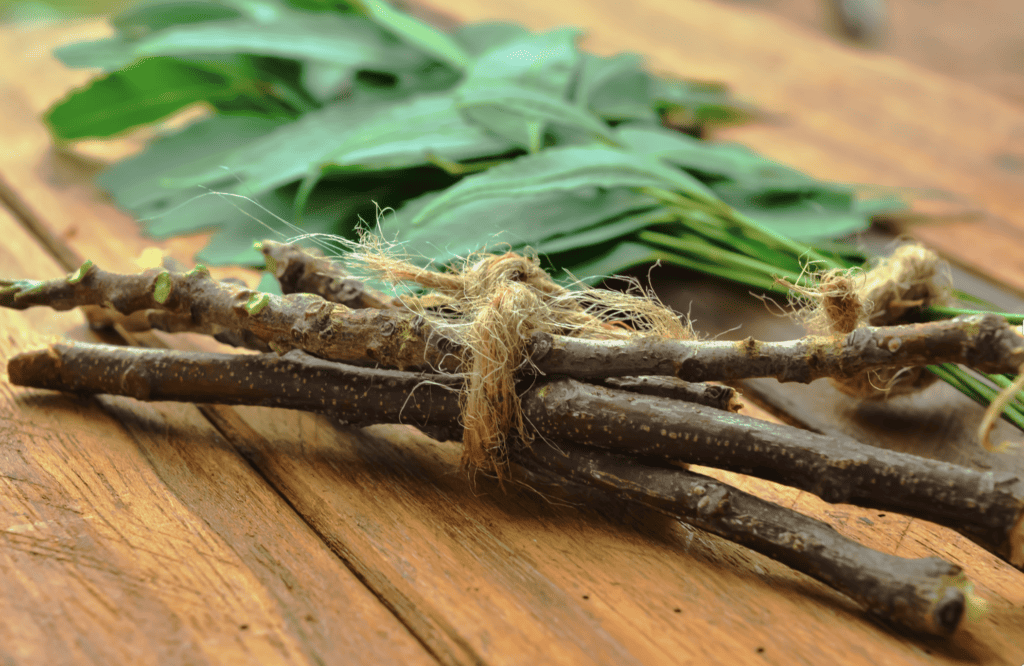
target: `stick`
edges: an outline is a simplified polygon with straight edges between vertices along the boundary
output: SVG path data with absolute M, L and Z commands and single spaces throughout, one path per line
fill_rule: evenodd
M 331 412 L 355 423 L 404 422 L 433 425 L 432 432 L 458 436 L 460 406 L 454 377 L 442 376 L 430 381 L 411 373 L 351 367 L 313 358 L 297 350 L 283 356 L 214 354 L 76 344 L 58 344 L 44 350 L 17 355 L 9 361 L 8 372 L 13 383 L 88 393 L 113 393 L 142 399 L 268 405 Z M 879 553 L 841 536 L 825 524 L 747 494 L 722 483 L 677 469 L 644 467 L 608 454 L 556 453 L 539 439 L 528 453 L 519 450 L 516 459 L 521 463 L 538 462 L 574 482 L 592 485 L 646 505 L 768 555 L 841 591 L 881 618 L 912 630 L 941 635 L 953 633 L 963 616 L 966 601 L 958 585 L 966 584 L 959 567 L 935 558 L 913 561 Z M 544 395 L 547 385 L 527 393 Z
M 736 390 L 727 386 L 694 382 L 685 382 L 674 377 L 652 376 L 639 376 L 635 377 L 611 377 L 603 379 L 593 380 L 593 383 L 615 389 L 702 405 L 729 412 L 739 412 L 741 405 Z
M 349 425 L 364 426 L 385 423 L 408 423 L 442 440 L 461 438 L 459 394 L 462 383 L 460 375 L 428 375 L 352 366 L 318 359 L 296 349 L 282 356 L 276 354 L 240 355 L 84 344 L 59 344 L 13 356 L 7 366 L 12 384 L 79 393 L 123 395 L 146 401 L 166 401 L 279 407 L 332 414 Z
M 828 502 L 842 502 L 910 515 L 953 528 L 1018 568 L 1024 569 L 1024 482 L 1006 473 L 994 474 L 871 447 L 848 438 L 829 437 L 740 415 L 659 397 L 650 397 L 559 379 L 534 385 L 521 397 L 525 417 L 540 439 L 594 446 L 651 459 L 674 460 L 747 473 L 812 492 Z M 128 395 L 139 399 L 275 406 L 330 413 L 354 425 L 401 422 L 416 425 L 443 439 L 461 439 L 459 400 L 460 378 L 447 375 L 427 375 L 353 367 L 317 359 L 298 351 L 281 356 L 193 353 L 75 344 L 56 344 L 47 349 L 19 354 L 10 360 L 8 370 L 12 383 L 66 391 Z
M 531 459 L 574 483 L 597 487 L 620 498 L 641 503 L 684 522 L 755 550 L 846 594 L 879 618 L 914 631 L 937 635 L 950 635 L 959 625 L 967 604 L 962 588 L 966 582 L 960 567 L 934 557 L 910 560 L 872 550 L 839 534 L 829 525 L 751 495 L 716 480 L 685 470 L 643 466 L 628 458 L 567 445 L 556 448 L 537 441 L 519 462 L 529 467 Z
M 300 348 L 319 357 L 350 363 L 375 363 L 402 370 L 425 368 L 459 371 L 460 343 L 438 333 L 425 319 L 407 310 L 350 309 L 307 293 L 276 296 L 213 280 L 205 269 L 181 273 L 154 271 L 128 276 L 104 272 L 88 262 L 68 278 L 45 281 L 0 281 L 0 306 L 22 309 L 41 304 L 60 311 L 86 305 L 108 306 L 126 315 L 139 310 L 157 309 L 194 320 L 197 330 L 247 330 L 278 353 Z M 859 328 L 842 339 L 814 336 L 786 342 L 758 342 L 752 339 L 736 342 L 689 341 L 639 337 L 624 341 L 585 340 L 541 333 L 533 334 L 530 359 L 540 372 L 586 378 L 647 375 L 673 376 L 691 382 L 774 376 L 781 381 L 809 382 L 822 377 L 851 378 L 874 369 L 908 367 L 950 362 L 963 364 L 987 373 L 1015 373 L 1024 362 L 1024 337 L 998 315 L 986 314 L 904 326 Z
M 1016 373 L 1024 359 L 1024 336 L 997 314 L 983 314 L 927 323 L 885 327 L 860 327 L 844 338 L 812 336 L 786 342 L 760 342 L 750 338 L 740 341 L 687 341 L 640 338 L 623 341 L 587 340 L 537 333 L 533 337 L 533 362 L 547 374 L 564 374 L 580 378 L 632 375 L 670 375 L 688 381 L 725 381 L 762 377 L 774 377 L 783 382 L 791 381 L 806 383 L 825 377 L 849 379 L 871 370 L 920 366 L 942 363 L 960 363 L 988 373 Z
M 177 327 L 190 319 L 195 332 L 248 331 L 279 354 L 298 348 L 321 357 L 344 362 L 379 363 L 400 369 L 434 367 L 456 370 L 458 365 L 452 346 L 442 339 L 431 340 L 431 330 L 420 316 L 405 310 L 350 309 L 340 304 L 333 304 L 314 294 L 296 293 L 281 297 L 213 279 L 202 265 L 187 273 L 153 269 L 137 275 L 122 275 L 104 271 L 87 261 L 79 270 L 65 278 L 43 281 L 0 281 L 0 306 L 18 309 L 42 305 L 61 311 L 89 305 L 107 307 L 127 316 L 139 311 L 160 310 L 174 315 L 170 319 Z
M 641 457 L 675 460 L 748 474 L 811 492 L 827 502 L 850 504 L 909 515 L 952 528 L 1019 569 L 1024 570 L 1024 481 L 1009 472 L 981 472 L 964 467 L 869 446 L 847 437 L 822 435 L 780 424 L 658 397 L 624 397 L 621 392 L 562 378 L 526 394 L 522 400 L 525 419 L 533 425 L 541 439 L 572 442 Z
M 385 309 L 394 306 L 393 300 L 371 289 L 360 281 L 350 277 L 327 259 L 294 245 L 265 240 L 260 248 L 266 259 L 268 268 L 278 281 L 284 294 L 299 293 L 309 293 L 318 295 L 328 301 L 342 304 L 352 309 L 365 308 Z

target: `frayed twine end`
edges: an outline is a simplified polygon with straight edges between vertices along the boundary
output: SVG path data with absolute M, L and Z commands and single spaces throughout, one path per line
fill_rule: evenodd
M 861 326 L 881 326 L 897 324 L 909 309 L 949 303 L 952 282 L 947 265 L 933 252 L 918 244 L 908 244 L 897 248 L 891 256 L 880 261 L 870 269 L 830 270 L 819 275 L 813 288 L 802 287 L 780 280 L 796 294 L 804 306 L 796 312 L 809 332 L 821 335 L 844 336 Z M 935 382 L 937 377 L 921 368 L 906 368 L 873 372 L 848 380 L 831 382 L 841 391 L 856 398 L 876 400 L 917 392 Z

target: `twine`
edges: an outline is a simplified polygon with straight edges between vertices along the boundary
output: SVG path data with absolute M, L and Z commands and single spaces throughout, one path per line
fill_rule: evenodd
M 404 305 L 424 317 L 438 332 L 460 343 L 462 350 L 461 365 L 469 374 L 461 398 L 464 439 L 463 465 L 469 469 L 487 471 L 502 479 L 507 475 L 509 438 L 514 437 L 525 444 L 530 443 L 516 386 L 523 367 L 529 363 L 527 346 L 533 332 L 539 332 L 593 339 L 621 339 L 642 335 L 687 339 L 694 338 L 690 323 L 634 284 L 632 291 L 622 292 L 587 288 L 577 282 L 572 290 L 555 283 L 540 266 L 537 258 L 514 253 L 474 255 L 450 272 L 440 272 L 419 267 L 372 239 L 364 239 L 364 243 L 345 259 L 351 269 L 396 287 L 417 288 L 419 292 L 398 296 Z
M 822 335 L 844 336 L 861 326 L 885 326 L 901 323 L 908 310 L 950 302 L 951 279 L 947 265 L 932 251 L 918 244 L 907 244 L 897 248 L 891 256 L 881 260 L 867 271 L 834 269 L 819 275 L 816 288 L 804 288 L 782 281 L 809 304 L 798 314 L 810 332 Z M 920 391 L 936 381 L 937 377 L 923 368 L 910 368 L 870 371 L 848 380 L 831 380 L 834 386 L 846 394 L 863 399 L 879 400 Z

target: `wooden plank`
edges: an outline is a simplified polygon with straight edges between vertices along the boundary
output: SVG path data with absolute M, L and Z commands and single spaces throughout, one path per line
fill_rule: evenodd
M 424 649 L 191 405 L 145 405 L 121 398 L 81 399 L 14 387 L 0 381 L 0 530 L 0 653 L 6 663 L 97 663 L 258 663 L 265 664 L 434 663 Z M 81 324 L 80 313 L 0 311 L 0 366 L 15 352 L 39 346 L 47 336 Z M 4 274 L 41 278 L 63 273 L 6 212 L 0 209 L 0 265 Z
M 935 645 L 891 634 L 866 620 L 844 598 L 745 549 L 644 516 L 640 525 L 630 525 L 633 515 L 609 521 L 593 510 L 554 506 L 526 492 L 503 498 L 481 480 L 476 492 L 457 467 L 458 449 L 394 428 L 377 429 L 372 436 L 335 427 L 328 419 L 254 409 L 209 411 L 219 430 L 257 466 L 340 557 L 363 578 L 443 662 L 658 663 L 763 659 L 816 663 L 828 659 L 872 663 L 942 663 L 962 656 L 989 663 L 1001 663 L 1013 654 L 993 633 L 1014 639 L 1011 620 L 1019 616 L 1021 578 L 967 543 L 963 561 L 972 577 L 1008 583 L 995 611 L 1002 626 L 984 622 L 969 626 L 954 642 Z M 95 195 L 82 188 L 74 192 L 55 186 L 46 167 L 46 144 L 35 139 L 28 153 L 0 167 L 50 229 L 60 229 L 67 211 L 74 211 L 82 232 L 68 241 L 112 268 L 124 267 L 146 242 L 109 219 L 114 213 L 87 201 Z M 858 532 L 866 542 L 881 548 L 898 548 L 911 523 L 879 521 L 869 533 L 860 528 L 873 513 L 818 504 L 792 490 L 737 477 L 737 484 L 784 503 L 804 502 L 808 513 Z M 928 548 L 956 539 L 949 532 L 924 525 Z M 39 103 L 25 97 L 21 117 L 28 119 Z

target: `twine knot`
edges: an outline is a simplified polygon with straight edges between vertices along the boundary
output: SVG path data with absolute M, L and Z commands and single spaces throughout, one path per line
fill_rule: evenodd
M 507 475 L 509 438 L 528 444 L 530 438 L 525 426 L 516 383 L 528 361 L 528 344 L 534 332 L 597 339 L 620 339 L 636 335 L 684 338 L 693 338 L 689 323 L 636 285 L 629 293 L 591 289 L 577 282 L 570 289 L 557 284 L 541 267 L 538 258 L 514 253 L 474 255 L 450 272 L 441 272 L 423 268 L 395 255 L 391 249 L 366 241 L 347 257 L 347 264 L 394 286 L 409 285 L 417 290 L 399 297 L 402 303 L 425 318 L 436 330 L 459 342 L 462 350 L 461 366 L 467 377 L 461 398 L 464 433 L 464 467 L 493 473 L 501 480 Z
M 799 314 L 810 332 L 823 335 L 844 336 L 861 326 L 884 326 L 899 324 L 909 310 L 950 302 L 951 280 L 948 267 L 934 252 L 918 244 L 907 244 L 897 248 L 891 256 L 881 260 L 867 271 L 834 269 L 819 275 L 816 288 L 805 288 L 786 283 L 791 289 L 805 298 L 810 304 Z M 857 398 L 878 400 L 920 391 L 936 381 L 937 377 L 923 368 L 914 368 L 872 371 L 851 379 L 830 381 L 842 392 Z

